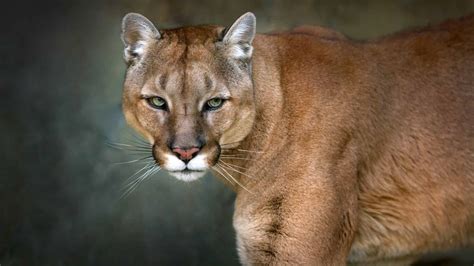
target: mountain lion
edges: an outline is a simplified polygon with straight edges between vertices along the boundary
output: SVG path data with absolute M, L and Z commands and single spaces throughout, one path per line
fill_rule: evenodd
M 199 179 L 208 169 L 234 187 L 237 194 L 233 224 L 237 234 L 237 246 L 241 263 L 248 265 L 266 264 L 279 265 L 409 264 L 425 253 L 472 245 L 474 236 L 474 15 L 413 31 L 399 33 L 368 42 L 353 41 L 334 31 L 320 27 L 303 26 L 287 32 L 255 34 L 256 18 L 252 13 L 243 14 L 230 28 L 208 25 L 159 30 L 146 18 L 131 12 L 123 18 L 122 39 L 125 45 L 124 54 L 128 67 L 124 84 L 123 109 L 127 122 L 152 144 L 151 151 L 156 164 L 180 180 L 189 181 Z

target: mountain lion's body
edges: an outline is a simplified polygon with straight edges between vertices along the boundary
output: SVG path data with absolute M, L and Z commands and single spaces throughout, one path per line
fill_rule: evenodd
M 149 46 L 140 61 L 128 70 L 124 96 L 124 110 L 129 122 L 153 143 L 155 159 L 166 168 L 168 162 L 160 157 L 161 150 L 183 127 L 194 132 L 205 132 L 199 154 L 209 151 L 208 166 L 224 161 L 214 172 L 226 178 L 235 178 L 236 201 L 234 219 L 239 255 L 243 264 L 341 265 L 347 262 L 366 264 L 396 263 L 407 264 L 426 252 L 471 245 L 474 237 L 474 16 L 411 32 L 402 33 L 370 42 L 354 42 L 335 32 L 317 27 L 302 27 L 289 32 L 252 36 L 253 51 L 249 75 L 254 86 L 245 83 L 252 99 L 233 101 L 232 97 L 245 98 L 241 95 L 233 96 L 223 104 L 222 110 L 211 115 L 226 114 L 227 118 L 207 118 L 208 114 L 197 115 L 185 121 L 192 102 L 199 102 L 192 84 L 199 84 L 200 69 L 205 68 L 214 84 L 226 84 L 231 95 L 235 95 L 240 81 L 226 81 L 227 76 L 245 80 L 245 65 L 235 68 L 234 61 L 222 59 L 227 52 L 211 47 L 220 41 L 229 46 L 220 36 L 221 27 L 192 27 L 161 31 L 156 43 L 165 42 L 159 50 Z M 163 66 L 151 67 L 147 60 L 165 60 L 162 65 L 176 65 L 178 75 L 168 74 L 174 85 L 182 88 L 175 98 L 169 97 L 168 113 L 142 115 L 144 108 L 133 91 L 142 90 L 148 79 L 163 75 Z M 139 71 L 141 78 L 136 78 L 133 70 L 139 63 L 147 66 Z M 179 113 L 177 100 L 185 104 Z M 160 144 L 161 138 L 168 138 L 165 144 Z M 154 118 L 160 126 L 152 126 Z M 217 132 L 212 127 L 225 128 Z M 201 67 L 189 67 L 195 63 Z

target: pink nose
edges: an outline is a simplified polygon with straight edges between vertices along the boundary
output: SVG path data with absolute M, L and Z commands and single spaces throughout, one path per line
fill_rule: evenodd
M 172 151 L 178 155 L 179 155 L 179 158 L 184 161 L 188 161 L 192 159 L 200 150 L 199 148 L 195 147 L 188 149 L 184 149 L 177 147 L 178 148 L 173 148 L 173 150 Z

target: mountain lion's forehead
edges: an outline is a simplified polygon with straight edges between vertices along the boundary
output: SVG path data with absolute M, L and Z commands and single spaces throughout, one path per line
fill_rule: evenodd
M 211 25 L 204 25 L 200 26 L 194 26 L 184 27 L 173 29 L 161 30 L 160 32 L 163 38 L 179 44 L 192 45 L 197 45 L 201 44 L 204 45 L 213 43 L 219 40 L 224 29 L 224 27 L 217 26 Z
M 211 91 L 215 88 L 218 81 L 212 70 L 205 64 L 201 62 L 189 62 L 186 64 L 179 64 L 164 70 L 159 70 L 149 77 L 149 79 L 146 84 L 142 89 L 142 94 L 149 95 L 153 95 L 157 93 L 164 93 L 168 95 L 176 95 L 180 97 L 188 97 L 192 98 L 199 97 Z

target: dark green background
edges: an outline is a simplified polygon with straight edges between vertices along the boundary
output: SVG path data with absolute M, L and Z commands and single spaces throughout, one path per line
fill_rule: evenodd
M 405 28 L 438 22 L 446 18 L 460 16 L 474 11 L 474 1 L 310 1 L 251 1 L 222 1 L 214 0 L 192 1 L 162 1 L 142 0 L 132 1 L 33 2 L 13 1 L 2 3 L 1 25 L 0 98 L 0 142 L 2 151 L 0 161 L 0 265 L 238 265 L 234 241 L 234 233 L 231 225 L 234 195 L 216 179 L 210 176 L 194 183 L 181 183 L 162 173 L 149 179 L 125 200 L 119 200 L 124 180 L 135 171 L 139 165 L 117 166 L 111 163 L 134 157 L 129 154 L 108 148 L 104 145 L 108 139 L 127 142 L 131 132 L 124 123 L 120 107 L 121 87 L 125 69 L 122 59 L 122 44 L 120 40 L 120 23 L 122 16 L 128 12 L 139 12 L 150 18 L 159 27 L 173 27 L 181 25 L 209 23 L 227 25 L 246 11 L 253 11 L 257 16 L 258 32 L 283 29 L 302 24 L 316 24 L 332 27 L 354 38 L 360 39 L 371 38 Z

